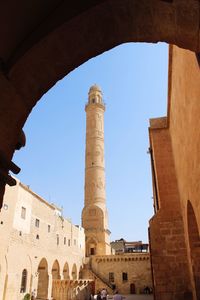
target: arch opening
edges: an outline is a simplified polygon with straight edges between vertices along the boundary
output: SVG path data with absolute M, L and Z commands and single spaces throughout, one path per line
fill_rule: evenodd
M 69 280 L 70 279 L 69 272 L 69 267 L 67 262 L 66 262 L 63 268 L 63 277 L 65 280 Z
M 46 299 L 48 298 L 48 287 L 49 283 L 48 268 L 47 260 L 44 257 L 40 262 L 38 266 L 38 281 L 37 294 L 37 298 Z
M 55 260 L 53 264 L 51 272 L 52 274 L 52 290 L 51 292 L 52 298 L 55 298 L 56 294 L 55 293 L 55 281 L 61 278 L 60 273 L 60 267 L 58 261 L 59 260 Z
M 87 241 L 86 242 L 86 256 L 92 256 L 97 254 L 97 241 L 94 239 L 92 238 Z
M 73 264 L 72 271 L 71 273 L 72 277 L 73 280 L 77 280 L 77 268 L 76 264 Z

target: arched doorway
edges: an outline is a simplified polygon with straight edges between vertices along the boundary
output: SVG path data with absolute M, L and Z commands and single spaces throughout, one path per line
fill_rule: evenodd
M 72 271 L 71 276 L 72 274 L 72 279 L 75 280 L 77 279 L 77 269 L 76 264 L 73 264 Z
M 97 243 L 96 239 L 92 238 L 91 238 L 87 241 L 86 242 L 86 256 L 96 255 L 97 253 Z
M 132 283 L 130 285 L 130 294 L 135 294 L 136 292 L 135 285 L 136 284 Z
M 52 290 L 51 295 L 53 299 L 55 295 L 54 289 L 55 287 L 55 280 L 60 279 L 60 267 L 58 261 L 59 260 L 55 260 L 53 264 L 51 272 L 52 274 Z
M 40 262 L 38 268 L 38 281 L 37 294 L 37 298 L 42 299 L 47 299 L 48 295 L 48 285 L 49 281 L 48 272 L 48 266 L 47 261 L 44 257 Z
M 193 274 L 195 289 L 196 295 L 198 300 L 200 299 L 200 240 L 198 226 L 194 210 L 190 201 L 188 201 L 187 210 L 188 231 L 189 243 L 190 248 L 191 264 Z
M 69 272 L 69 267 L 67 262 L 66 262 L 63 269 L 63 279 L 68 280 L 70 279 Z

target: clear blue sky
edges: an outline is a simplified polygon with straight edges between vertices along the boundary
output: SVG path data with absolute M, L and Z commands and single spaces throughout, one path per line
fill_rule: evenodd
M 29 185 L 32 190 L 47 200 L 63 207 L 64 216 L 70 218 L 74 224 L 81 224 L 81 213 L 84 203 L 84 173 L 85 151 L 85 129 L 86 117 L 84 108 L 90 86 L 95 83 L 101 86 L 106 104 L 105 121 L 105 152 L 106 174 L 106 194 L 109 217 L 109 228 L 112 232 L 111 241 L 122 237 L 130 241 L 137 240 L 147 241 L 147 233 L 148 221 L 153 214 L 152 191 L 150 160 L 147 150 L 149 146 L 148 135 L 148 118 L 166 116 L 167 95 L 168 45 L 163 43 L 156 44 L 136 43 L 130 43 L 121 45 L 90 60 L 69 74 L 55 85 L 50 91 L 43 96 L 32 112 L 24 127 L 27 139 L 26 147 L 15 154 L 14 161 L 20 166 L 22 170 L 18 177 L 24 184 Z

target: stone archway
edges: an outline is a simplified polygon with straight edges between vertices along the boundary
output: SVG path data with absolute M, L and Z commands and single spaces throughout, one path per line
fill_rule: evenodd
M 96 255 L 97 253 L 97 240 L 94 238 L 93 237 L 89 238 L 86 242 L 86 256 Z
M 54 293 L 55 287 L 55 280 L 62 278 L 60 276 L 60 267 L 58 261 L 59 260 L 55 260 L 53 264 L 51 272 L 52 274 L 52 290 L 51 294 L 52 298 L 54 298 L 55 292 Z
M 30 10 L 31 26 L 25 22 L 30 18 L 25 7 L 20 7 L 10 25 L 7 17 L 12 9 L 11 3 L 1 11 L 2 15 L 0 19 L 0 28 L 8 29 L 15 34 L 4 34 L 5 38 L 1 43 L 2 51 L 1 59 L 0 94 L 1 101 L 0 106 L 0 140 L 1 150 L 7 161 L 4 172 L 3 178 L 0 178 L 0 208 L 4 192 L 5 177 L 8 181 L 9 161 L 19 143 L 22 128 L 32 109 L 42 95 L 50 89 L 55 83 L 77 67 L 89 59 L 125 42 L 152 42 L 165 41 L 196 52 L 200 52 L 199 27 L 199 13 L 200 3 L 196 1 L 188 1 L 140 0 L 109 0 L 88 2 L 79 1 L 74 8 L 71 2 L 61 1 L 54 7 L 37 7 L 40 17 L 34 20 L 32 12 Z M 18 24 L 17 13 L 21 16 L 23 26 L 19 27 L 14 25 Z M 48 11 L 46 16 L 43 12 Z M 19 28 L 23 28 L 22 33 Z
M 77 278 L 77 268 L 76 264 L 73 264 L 71 275 L 73 280 L 76 280 Z
M 40 299 L 47 299 L 48 295 L 48 287 L 49 281 L 48 270 L 48 266 L 47 261 L 44 257 L 40 262 L 38 268 L 38 281 L 37 294 L 37 298 Z
M 63 268 L 63 279 L 68 280 L 70 279 L 69 272 L 69 267 L 67 262 L 66 262 Z
M 193 274 L 195 289 L 197 299 L 200 299 L 200 239 L 198 226 L 196 217 L 194 211 L 193 207 L 190 201 L 188 201 L 187 210 L 188 231 L 189 244 L 190 248 L 191 264 L 191 266 Z

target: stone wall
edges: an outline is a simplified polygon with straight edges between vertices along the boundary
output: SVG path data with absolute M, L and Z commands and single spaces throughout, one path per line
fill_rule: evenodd
M 158 127 L 150 128 L 151 152 L 154 164 L 156 192 L 158 199 L 156 200 L 157 206 L 157 211 L 155 215 L 150 221 L 150 248 L 153 273 L 153 279 L 156 299 L 160 300 L 169 299 L 180 300 L 185 299 L 185 295 L 189 292 L 191 293 L 191 289 L 189 277 L 189 271 L 187 259 L 186 245 L 185 240 L 183 226 L 183 220 L 181 212 L 180 200 L 175 170 L 170 136 L 168 128 L 160 127 L 160 120 L 158 120 Z M 192 299 L 188 297 L 187 300 Z
M 113 255 L 99 256 L 95 256 L 91 258 L 91 269 L 101 278 L 106 282 L 109 282 L 109 273 L 113 273 L 114 280 L 109 283 L 115 284 L 115 288 L 122 294 L 127 294 L 131 293 L 130 288 L 131 284 L 135 286 L 135 293 L 139 293 L 143 292 L 144 287 L 147 286 L 152 287 L 151 272 L 150 260 L 149 253 L 132 253 L 130 254 Z M 96 291 L 101 289 L 107 285 L 102 286 L 103 282 L 97 281 L 95 287 Z M 125 274 L 123 279 L 123 273 L 127 273 L 127 279 Z

